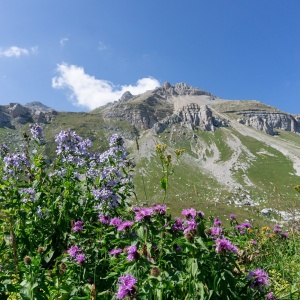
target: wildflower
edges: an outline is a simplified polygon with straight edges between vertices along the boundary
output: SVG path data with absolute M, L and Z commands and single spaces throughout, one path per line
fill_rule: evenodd
M 84 254 L 77 254 L 75 258 L 75 260 L 76 260 L 78 264 L 82 264 L 85 260 L 86 259 Z
M 184 230 L 183 220 L 179 218 L 175 218 L 175 224 L 172 225 L 171 229 L 174 231 Z
M 254 288 L 258 288 L 260 291 L 264 291 L 262 290 L 269 285 L 269 278 L 267 273 L 263 270 L 259 268 L 254 270 L 249 271 L 248 278 L 248 280 L 252 280 L 252 283 L 251 288 L 256 289 Z
M 281 236 L 283 239 L 287 239 L 288 237 L 288 233 L 281 233 Z
M 135 259 L 138 259 L 139 257 L 139 255 L 137 251 L 137 248 L 134 244 L 133 246 L 129 246 L 127 249 L 128 256 L 127 257 L 128 260 L 131 261 Z
M 236 215 L 234 214 L 230 214 L 230 219 L 234 220 L 235 218 L 236 220 Z
M 125 231 L 131 227 L 131 226 L 135 223 L 131 221 L 125 221 L 123 222 L 118 226 L 117 230 L 120 231 Z
M 25 256 L 24 259 L 25 264 L 30 265 L 32 261 L 31 257 L 29 256 Z
M 75 223 L 75 224 L 72 230 L 75 232 L 80 231 L 84 230 L 83 229 L 83 226 L 84 222 L 82 221 L 78 221 L 76 222 Z
M 43 247 L 39 246 L 37 251 L 39 252 L 37 253 L 41 253 L 45 252 L 46 249 Z
M 122 276 L 117 280 L 119 280 L 118 287 L 119 287 L 118 290 L 116 297 L 118 299 L 123 299 L 134 294 L 135 290 L 134 286 L 137 281 L 132 275 L 128 274 L 126 276 Z
M 256 246 L 258 244 L 257 241 L 252 240 L 251 239 L 250 244 Z
M 153 210 L 150 208 L 141 208 L 140 210 L 135 212 L 136 216 L 135 215 L 135 220 L 138 221 L 144 220 L 148 218 L 153 214 Z
M 110 217 L 102 214 L 100 212 L 99 217 L 99 221 L 103 224 L 109 224 L 110 222 Z
M 27 203 L 28 199 L 29 200 L 33 202 L 34 200 L 34 196 L 36 193 L 35 189 L 33 188 L 22 188 L 24 189 L 20 189 L 20 191 L 19 191 L 21 195 L 25 195 L 24 196 L 21 201 L 24 203 Z
M 114 255 L 115 257 L 119 257 L 118 256 L 123 250 L 120 248 L 115 248 L 117 249 L 112 249 L 109 253 L 110 255 Z
M 65 263 L 61 263 L 59 266 L 59 272 L 61 275 L 65 273 L 67 268 L 67 265 Z
M 222 223 L 218 218 L 214 218 L 214 226 L 221 226 L 222 224 Z
M 273 292 L 269 292 L 266 296 L 266 299 L 269 300 L 276 300 L 276 299 Z
M 230 241 L 223 237 L 224 238 L 218 238 L 215 240 L 216 246 L 216 252 L 221 254 L 223 253 L 230 252 L 237 253 L 238 250 L 236 246 L 231 243 Z
M 153 211 L 157 213 L 158 214 L 162 215 L 166 213 L 166 205 L 161 205 L 153 204 Z
M 238 229 L 247 229 L 252 228 L 252 227 L 251 223 L 247 222 L 245 222 L 241 224 L 236 226 L 235 228 Z
M 110 147 L 117 146 L 123 146 L 124 142 L 123 138 L 119 135 L 117 134 L 113 134 L 110 139 L 109 144 Z
M 190 208 L 188 209 L 184 209 L 181 213 L 182 215 L 186 217 L 186 219 L 190 219 L 195 217 L 197 213 L 195 209 L 194 208 Z
M 30 128 L 31 133 L 34 139 L 37 140 L 43 140 L 44 136 L 43 138 L 43 130 L 41 126 L 37 124 L 33 124 Z
M 187 220 L 185 224 L 184 234 L 189 233 L 187 232 L 193 231 L 195 230 L 197 226 L 197 222 L 193 219 L 189 219 L 191 220 Z
M 77 246 L 70 246 L 72 247 L 68 250 L 68 254 L 73 258 L 75 258 L 77 254 L 79 251 L 79 247 Z
M 221 227 L 211 227 L 210 230 L 209 234 L 212 236 L 219 236 L 221 235 L 223 231 Z
M 185 235 L 186 240 L 189 242 L 191 242 L 193 240 L 194 236 L 191 232 L 187 232 Z
M 282 231 L 279 225 L 274 225 L 273 231 L 276 233 L 278 233 L 282 232 Z
M 112 218 L 109 224 L 109 225 L 113 225 L 113 226 L 117 227 L 122 223 L 122 219 L 120 218 L 114 217 L 116 218 Z
M 204 219 L 205 215 L 204 212 L 200 211 L 197 211 L 197 216 L 198 216 L 202 219 Z
M 181 247 L 177 242 L 175 245 L 174 243 L 173 249 L 178 252 L 179 251 L 183 250 L 182 249 Z
M 158 277 L 159 276 L 161 272 L 159 268 L 155 266 L 150 270 L 150 275 L 156 277 Z

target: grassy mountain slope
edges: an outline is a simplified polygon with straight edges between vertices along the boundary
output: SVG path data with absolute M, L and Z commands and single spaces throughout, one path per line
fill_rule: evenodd
M 54 136 L 62 130 L 72 129 L 85 138 L 89 137 L 93 142 L 93 150 L 101 152 L 107 148 L 109 136 L 117 132 L 125 138 L 131 156 L 136 162 L 135 177 L 137 200 L 146 203 L 161 202 L 163 192 L 159 185 L 162 173 L 159 161 L 155 153 L 155 144 L 168 144 L 167 152 L 172 153 L 174 149 L 185 149 L 185 153 L 176 167 L 174 175 L 170 179 L 166 202 L 174 214 L 179 214 L 182 208 L 190 206 L 228 218 L 229 214 L 237 210 L 246 218 L 262 219 L 260 211 L 265 208 L 273 208 L 272 216 L 279 218 L 280 212 L 288 213 L 290 209 L 299 207 L 297 195 L 292 187 L 300 183 L 300 135 L 292 132 L 276 129 L 278 134 L 274 136 L 269 135 L 250 126 L 241 124 L 238 120 L 243 112 L 262 113 L 283 113 L 277 109 L 256 101 L 234 100 L 223 100 L 208 94 L 174 94 L 174 90 L 159 88 L 128 100 L 112 103 L 88 113 L 80 113 L 58 112 L 53 120 L 43 125 L 46 139 L 46 153 L 51 156 L 55 149 Z M 215 118 L 226 121 L 227 126 L 215 127 L 215 131 L 206 131 L 203 126 L 192 126 L 186 122 L 172 122 L 158 135 L 152 125 L 194 103 L 200 106 L 208 106 Z M 16 129 L 0 128 L 0 140 L 7 143 L 13 149 L 19 149 L 22 142 L 22 133 L 28 131 L 30 124 L 16 124 Z M 139 145 L 138 152 L 135 137 Z

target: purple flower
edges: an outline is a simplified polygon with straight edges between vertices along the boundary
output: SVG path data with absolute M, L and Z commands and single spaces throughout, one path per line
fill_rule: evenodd
M 43 131 L 42 127 L 37 124 L 33 124 L 30 128 L 31 133 L 34 139 L 37 140 L 42 140 L 43 138 Z
M 252 240 L 250 241 L 251 245 L 257 246 L 256 245 L 258 244 L 257 241 Z
M 77 221 L 77 223 L 76 221 L 72 230 L 75 232 L 84 230 L 83 229 L 83 226 L 84 222 L 82 221 Z
M 122 219 L 120 218 L 114 217 L 116 218 L 112 218 L 109 224 L 114 226 L 117 227 L 122 223 Z
M 133 246 L 129 246 L 127 249 L 128 256 L 127 257 L 128 260 L 131 261 L 138 258 L 138 255 L 137 248 L 134 244 Z
M 83 263 L 85 260 L 86 259 L 84 254 L 77 254 L 75 258 L 75 259 L 79 265 L 80 264 Z
M 215 240 L 216 246 L 216 252 L 221 254 L 226 252 L 228 253 L 230 252 L 237 253 L 238 250 L 236 246 L 231 243 L 230 241 L 223 237 L 224 238 L 218 238 Z
M 154 212 L 156 212 L 158 214 L 165 214 L 166 212 L 166 205 L 161 205 L 153 204 L 153 208 Z
M 230 217 L 230 219 L 234 220 L 236 217 L 236 215 L 235 214 L 231 214 Z
M 248 280 L 251 280 L 252 282 L 251 288 L 256 289 L 254 288 L 258 288 L 261 291 L 263 291 L 264 287 L 270 286 L 269 285 L 269 278 L 267 273 L 263 270 L 259 268 L 254 270 L 249 271 L 248 278 Z
M 68 250 L 68 254 L 73 258 L 75 258 L 79 250 L 79 247 L 77 246 L 70 246 L 72 247 Z
M 109 253 L 110 255 L 114 255 L 116 258 L 123 250 L 120 248 L 115 248 L 117 249 L 112 249 Z
M 285 239 L 288 238 L 288 233 L 281 233 L 281 237 Z
M 102 214 L 100 212 L 99 217 L 99 221 L 103 224 L 109 224 L 110 222 L 110 217 Z
M 235 228 L 239 230 L 244 229 L 252 228 L 252 227 L 251 223 L 247 222 L 245 222 L 239 225 L 235 226 Z
M 123 222 L 118 226 L 117 230 L 120 231 L 125 231 L 131 227 L 131 226 L 135 223 L 131 221 L 125 221 Z
M 218 218 L 214 218 L 214 226 L 221 226 L 222 224 L 222 223 Z
M 132 275 L 128 274 L 126 276 L 122 276 L 117 280 L 119 280 L 118 287 L 118 291 L 116 297 L 118 299 L 123 299 L 131 295 L 133 291 L 134 287 L 134 285 L 137 281 Z
M 123 146 L 124 142 L 123 138 L 119 135 L 117 134 L 113 134 L 110 139 L 109 144 L 110 147 L 117 146 Z
M 223 231 L 221 227 L 211 227 L 210 230 L 211 230 L 210 235 L 213 236 L 219 236 L 221 235 Z
M 197 215 L 202 219 L 204 219 L 205 216 L 204 212 L 201 211 L 197 211 Z
M 184 234 L 188 233 L 188 232 L 196 229 L 197 225 L 197 223 L 194 219 L 190 219 L 191 220 L 187 220 L 185 223 L 185 225 Z
M 136 214 L 135 219 L 136 221 L 140 221 L 145 219 L 149 217 L 153 214 L 153 210 L 150 208 L 142 208 L 134 213 Z
M 269 300 L 276 300 L 276 299 L 273 292 L 269 292 L 266 296 L 266 299 Z
M 197 213 L 195 209 L 193 208 L 188 208 L 190 209 L 185 209 L 180 213 L 188 219 L 193 218 L 195 217 Z
M 274 225 L 274 228 L 273 229 L 275 233 L 279 233 L 283 231 L 281 230 L 279 225 Z
M 174 244 L 173 248 L 174 248 L 175 251 L 181 251 L 182 249 L 178 243 Z
M 184 230 L 184 224 L 183 226 L 184 221 L 183 220 L 179 218 L 175 218 L 175 222 L 172 226 L 171 228 L 173 231 L 177 231 Z

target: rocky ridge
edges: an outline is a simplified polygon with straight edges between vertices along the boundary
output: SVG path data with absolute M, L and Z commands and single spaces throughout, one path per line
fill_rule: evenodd
M 42 123 L 46 123 L 51 122 L 52 119 L 57 115 L 56 111 L 46 106 L 39 102 L 32 102 L 25 105 L 24 106 L 18 103 L 11 103 L 6 106 L 0 106 L 0 127 L 4 127 L 13 129 L 20 124 L 33 123 L 33 122 Z
M 208 131 L 213 131 L 219 127 L 234 126 L 234 121 L 254 128 L 264 132 L 270 135 L 277 135 L 277 129 L 279 129 L 296 133 L 300 133 L 300 117 L 285 113 L 255 100 L 249 101 L 254 109 L 238 110 L 226 110 L 220 113 L 217 105 L 238 102 L 234 100 L 223 100 L 201 89 L 190 86 L 185 83 L 178 83 L 172 86 L 168 81 L 161 86 L 153 90 L 140 95 L 134 96 L 129 92 L 125 92 L 120 100 L 97 111 L 102 113 L 105 118 L 110 119 L 114 119 L 125 120 L 135 128 L 139 130 L 144 130 L 153 129 L 156 134 L 162 133 L 169 126 L 177 123 L 188 126 L 192 130 L 199 126 Z

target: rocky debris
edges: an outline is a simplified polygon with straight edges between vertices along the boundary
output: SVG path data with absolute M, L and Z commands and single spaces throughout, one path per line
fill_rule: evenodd
M 270 215 L 273 210 L 272 208 L 265 208 L 260 211 L 261 214 L 266 216 L 270 216 Z

